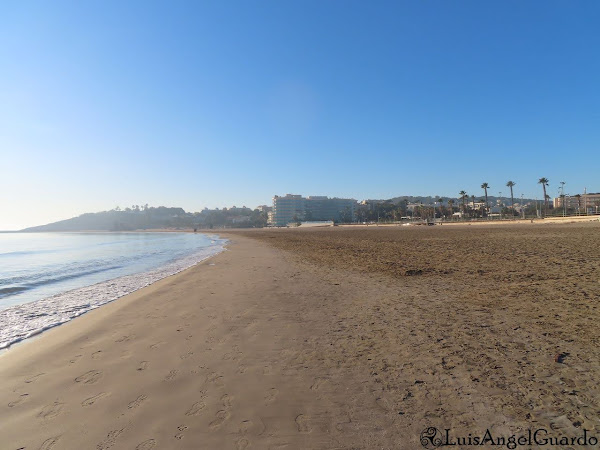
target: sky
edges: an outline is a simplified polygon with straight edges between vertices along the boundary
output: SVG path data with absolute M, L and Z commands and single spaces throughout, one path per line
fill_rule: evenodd
M 490 184 L 490 195 L 508 195 L 507 180 L 516 181 L 515 197 L 542 198 L 539 177 L 549 178 L 548 194 L 556 196 L 560 180 L 566 182 L 565 193 L 600 192 L 600 3 L 596 1 L 361 1 L 332 0 L 240 1 L 7 1 L 0 2 L 0 230 L 11 230 L 51 222 L 85 213 L 142 204 L 176 206 L 192 211 L 215 207 L 270 204 L 273 196 L 287 193 L 372 199 L 408 195 L 458 196 L 460 190 L 481 197 L 483 181 Z

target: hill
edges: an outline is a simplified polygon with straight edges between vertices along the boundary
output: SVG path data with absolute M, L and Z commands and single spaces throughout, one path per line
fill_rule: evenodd
M 21 231 L 28 232 L 61 231 L 124 231 L 140 229 L 166 228 L 173 227 L 188 227 L 194 224 L 194 215 L 185 212 L 182 208 L 160 206 L 141 209 L 113 210 L 94 213 L 87 213 L 73 218 L 39 226 L 27 228 Z
M 72 218 L 44 225 L 27 228 L 20 231 L 27 232 L 111 231 L 127 231 L 151 229 L 180 228 L 197 228 L 230 227 L 241 228 L 265 226 L 267 221 L 266 213 L 245 207 L 239 208 L 235 207 L 211 210 L 205 209 L 200 212 L 190 213 L 179 207 L 136 207 L 123 210 L 118 208 L 108 211 L 93 213 L 88 213 Z

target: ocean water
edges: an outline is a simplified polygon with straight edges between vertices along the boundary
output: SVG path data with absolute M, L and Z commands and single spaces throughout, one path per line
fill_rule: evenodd
M 0 349 L 44 331 L 161 279 L 179 272 L 223 250 L 226 241 L 215 236 L 187 233 L 0 233 Z

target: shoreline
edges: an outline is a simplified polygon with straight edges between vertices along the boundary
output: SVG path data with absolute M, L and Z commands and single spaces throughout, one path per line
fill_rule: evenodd
M 570 216 L 563 217 L 529 218 L 525 219 L 519 218 L 514 219 L 463 221 L 447 221 L 441 222 L 442 225 L 463 226 L 475 225 L 479 226 L 486 225 L 492 226 L 505 225 L 528 225 L 551 224 L 558 223 L 562 224 L 600 221 L 600 214 L 591 214 L 593 215 Z M 186 233 L 217 234 L 221 230 L 245 230 L 256 229 L 248 227 L 232 228 L 198 228 L 195 232 L 192 226 L 191 228 L 179 229 L 170 228 L 148 229 L 126 230 L 121 231 L 99 230 L 59 231 L 0 231 L 0 233 Z M 425 225 L 424 223 L 404 222 L 396 223 L 348 224 L 340 224 L 335 226 L 356 228 L 361 227 L 394 227 L 406 225 Z M 289 227 L 265 227 L 257 229 L 281 229 Z M 440 225 L 439 221 L 435 225 Z
M 582 429 L 599 430 L 597 379 L 600 375 L 599 332 L 593 325 L 600 317 L 594 298 L 599 297 L 600 247 L 597 224 L 547 226 L 491 228 L 437 227 L 351 229 L 347 228 L 227 231 L 220 234 L 229 240 L 228 251 L 95 310 L 5 354 L 0 365 L 0 409 L 6 420 L 0 423 L 0 438 L 14 447 L 107 448 L 218 448 L 222 449 L 281 448 L 417 448 L 424 427 L 450 428 L 454 437 L 490 429 L 494 436 L 509 436 L 524 429 L 545 428 L 555 435 L 578 436 Z
M 37 337 L 49 330 L 65 324 L 109 303 L 119 300 L 125 296 L 151 285 L 163 279 L 176 275 L 225 251 L 228 241 L 214 234 L 205 236 L 211 240 L 223 240 L 208 255 L 203 252 L 210 247 L 201 247 L 194 253 L 150 270 L 121 276 L 65 291 L 51 296 L 29 302 L 13 305 L 0 310 L 0 321 L 4 341 L 0 342 L 0 356 L 15 345 Z M 28 316 L 45 317 L 49 316 L 49 309 L 56 315 L 56 321 L 47 324 L 41 323 L 32 325 L 33 319 L 24 323 L 22 317 Z M 191 265 L 176 266 L 181 263 L 192 257 Z M 81 296 L 88 298 L 89 302 L 82 303 Z M 78 300 L 73 304 L 70 299 L 74 297 Z

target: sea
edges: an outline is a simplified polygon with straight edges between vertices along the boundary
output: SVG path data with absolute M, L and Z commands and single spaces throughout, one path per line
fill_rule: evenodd
M 227 241 L 216 236 L 192 233 L 162 232 L 112 233 L 0 233 L 0 349 L 5 349 L 14 344 L 74 318 L 164 278 L 182 271 L 224 250 Z

